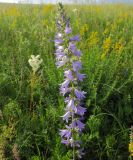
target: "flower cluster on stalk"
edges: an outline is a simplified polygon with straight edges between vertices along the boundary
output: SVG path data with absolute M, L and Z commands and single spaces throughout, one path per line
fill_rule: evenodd
M 42 64 L 43 61 L 40 57 L 40 55 L 34 56 L 35 55 L 31 55 L 31 58 L 28 60 L 29 64 L 32 68 L 33 73 L 35 74 L 38 70 L 39 69 L 41 64 Z
M 130 130 L 131 130 L 130 133 L 130 139 L 129 148 L 130 156 L 133 156 L 133 125 Z
M 70 20 L 66 15 L 62 4 L 60 3 L 59 2 L 58 12 L 56 22 L 57 28 L 57 32 L 55 36 L 55 44 L 56 52 L 55 50 L 57 68 L 63 67 L 64 71 L 64 81 L 60 86 L 60 92 L 65 98 L 66 107 L 65 109 L 65 113 L 62 117 L 65 122 L 66 122 L 65 129 L 60 130 L 60 135 L 62 139 L 61 142 L 64 144 L 73 148 L 73 160 L 76 153 L 80 159 L 83 154 L 80 145 L 81 145 L 80 136 L 85 126 L 86 125 L 82 122 L 85 111 L 86 113 L 86 108 L 82 107 L 81 104 L 82 101 L 85 97 L 86 92 L 80 90 L 79 83 L 82 82 L 85 77 L 85 74 L 80 73 L 81 68 L 82 70 L 81 55 L 82 55 L 81 51 L 77 49 L 76 42 L 80 42 L 80 38 L 79 35 L 73 36 L 71 36 L 72 30 L 71 26 L 70 25 Z

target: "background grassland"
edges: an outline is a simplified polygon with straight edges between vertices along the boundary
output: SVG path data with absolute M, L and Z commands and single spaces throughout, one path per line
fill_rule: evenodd
M 52 5 L 38 6 L 40 5 L 0 5 L 0 160 L 10 160 L 19 158 L 23 160 L 70 160 L 71 151 L 68 152 L 68 149 L 60 143 L 59 129 L 63 127 L 63 122 L 60 116 L 64 113 L 64 106 L 63 99 L 59 94 L 59 85 L 62 81 L 63 77 L 62 70 L 57 70 L 55 65 L 54 48 L 53 39 L 56 31 L 55 26 L 56 8 Z M 81 6 L 65 6 L 67 13 L 71 18 L 71 24 L 74 34 L 80 34 L 81 40 L 78 45 L 83 53 L 82 59 L 83 63 L 83 71 L 87 76 L 85 80 L 81 85 L 83 89 L 88 93 L 84 105 L 88 108 L 85 118 L 86 127 L 82 136 L 83 144 L 85 152 L 84 160 L 125 160 L 129 158 L 128 146 L 129 142 L 129 129 L 133 123 L 133 45 L 133 6 L 123 5 L 103 5 Z M 31 70 L 28 60 L 32 54 L 41 56 L 43 60 L 43 64 L 36 77 L 32 77 Z M 76 12 L 73 11 L 74 8 L 78 8 Z M 30 111 L 30 104 L 32 108 Z

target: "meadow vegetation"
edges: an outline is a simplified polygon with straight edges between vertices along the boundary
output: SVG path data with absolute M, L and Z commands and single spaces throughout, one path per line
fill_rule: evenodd
M 64 101 L 59 92 L 59 85 L 63 79 L 62 69 L 57 69 L 55 65 L 55 56 L 54 38 L 56 30 L 56 7 L 53 5 L 1 5 L 0 6 L 0 160 L 55 160 L 70 160 L 70 152 L 60 141 L 59 130 L 64 125 L 61 116 L 64 112 Z M 81 138 L 82 138 L 85 154 L 83 160 L 124 160 L 131 159 L 128 149 L 130 140 L 129 137 L 129 130 L 133 122 L 133 32 L 133 6 L 119 4 L 114 5 L 64 6 L 70 19 L 74 34 L 80 33 L 81 41 L 77 43 L 82 53 L 83 73 L 87 74 L 84 83 L 81 83 L 83 89 L 87 94 L 83 104 L 87 109 L 84 121 L 86 125 Z M 31 55 L 39 55 L 43 60 L 41 67 L 34 77 L 28 61 Z

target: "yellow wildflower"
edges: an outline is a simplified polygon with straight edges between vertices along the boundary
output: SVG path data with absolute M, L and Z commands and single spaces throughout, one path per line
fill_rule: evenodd
M 120 53 L 123 49 L 124 48 L 121 40 L 119 40 L 119 41 L 115 43 L 114 48 L 114 50 Z
M 14 7 L 11 7 L 7 10 L 6 10 L 5 14 L 8 16 L 12 16 L 16 17 L 20 16 L 20 13 L 16 6 L 12 6 Z
M 131 128 L 130 139 L 129 148 L 130 156 L 133 156 L 133 125 Z
M 46 14 L 50 12 L 53 8 L 53 5 L 51 4 L 47 4 L 49 5 L 46 5 L 43 7 L 42 14 Z
M 104 35 L 108 34 L 109 30 L 107 28 L 103 31 L 103 35 Z
M 111 30 L 114 31 L 116 31 L 117 27 L 117 23 L 113 23 L 111 26 Z
M 133 142 L 131 142 L 130 141 L 129 146 L 130 155 L 133 156 Z
M 105 54 L 107 54 L 109 51 L 111 47 L 111 42 L 112 44 L 111 39 L 110 37 L 109 37 L 105 39 L 103 43 L 103 49 Z
M 97 45 L 99 41 L 98 34 L 98 32 L 91 32 L 90 38 L 88 39 L 89 43 L 90 46 Z
M 80 35 L 83 36 L 87 33 L 85 32 L 88 32 L 89 26 L 88 28 L 88 24 L 84 24 L 80 31 Z

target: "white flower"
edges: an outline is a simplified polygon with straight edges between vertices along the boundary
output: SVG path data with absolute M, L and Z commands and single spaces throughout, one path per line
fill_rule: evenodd
M 73 12 L 76 13 L 78 11 L 76 7 L 74 10 L 73 8 Z
M 35 55 L 31 55 L 31 57 L 28 61 L 30 65 L 31 66 L 34 73 L 38 71 L 37 70 L 41 67 L 40 66 L 43 61 L 44 60 L 40 59 L 40 55 L 34 56 Z

